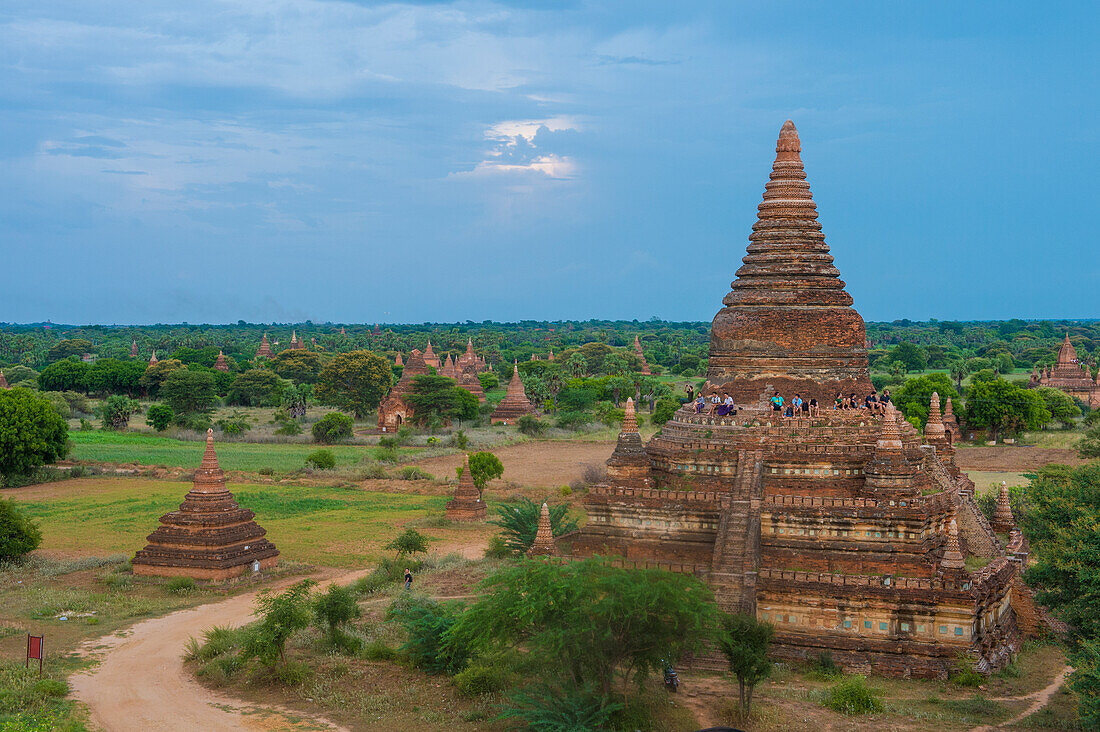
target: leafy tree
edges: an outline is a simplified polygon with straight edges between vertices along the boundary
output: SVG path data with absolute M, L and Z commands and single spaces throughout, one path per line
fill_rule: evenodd
M 185 365 L 190 366 L 194 365 L 208 368 L 212 368 L 216 362 L 219 351 L 217 347 L 211 346 L 200 349 L 185 347 L 181 347 L 175 350 L 168 358 L 178 360 Z
M 130 417 L 139 410 L 140 405 L 137 401 L 121 395 L 112 395 L 105 400 L 100 408 L 100 416 L 104 430 L 125 430 L 128 426 Z
M 159 391 L 161 386 L 171 373 L 177 370 L 185 368 L 181 361 L 170 359 L 165 359 L 148 366 L 139 380 L 139 384 L 150 396 L 155 397 L 159 395 Z
M 65 391 L 69 390 L 84 392 L 88 390 L 88 376 L 90 369 L 89 365 L 79 361 L 63 360 L 48 365 L 38 374 L 38 387 L 44 391 Z
M 96 361 L 88 370 L 86 380 L 86 387 L 89 392 L 100 394 L 123 394 L 131 397 L 136 395 L 140 389 L 140 381 L 145 371 L 146 365 L 139 361 L 104 358 Z
M 321 357 L 316 352 L 304 350 L 287 350 L 279 353 L 272 362 L 272 366 L 277 374 L 282 378 L 289 379 L 297 383 L 303 383 L 312 384 L 316 382 L 321 370 Z
M 49 401 L 24 388 L 0 390 L 0 475 L 9 480 L 14 477 L 28 474 L 33 469 L 64 457 L 67 452 L 67 424 L 55 411 Z
M 1077 418 L 1081 416 L 1081 410 L 1070 396 L 1060 390 L 1048 387 L 1041 387 L 1035 390 L 1042 398 L 1047 410 L 1051 413 L 1052 419 L 1059 422 L 1067 429 L 1072 428 L 1075 424 Z
M 32 551 L 38 547 L 42 538 L 39 528 L 16 506 L 15 501 L 0 499 L 0 563 L 7 562 L 18 558 Z
M 414 377 L 410 390 L 405 396 L 406 401 L 414 410 L 414 419 L 418 424 L 423 425 L 454 418 L 468 418 L 470 403 L 462 393 L 469 394 L 466 390 L 456 387 L 453 380 L 446 377 L 428 374 Z M 477 403 L 476 396 L 473 403 Z
M 482 388 L 486 392 L 499 386 L 499 380 L 496 374 L 492 372 L 482 372 L 477 375 L 477 377 Z
M 146 424 L 159 432 L 163 432 L 170 426 L 175 418 L 175 414 L 171 407 L 165 404 L 152 404 L 147 411 L 147 417 Z
M 336 464 L 336 460 L 334 454 L 329 450 L 322 449 L 314 451 L 307 456 L 306 461 L 307 465 L 319 470 L 326 470 L 334 468 Z
M 663 397 L 658 399 L 651 419 L 654 425 L 663 425 L 673 417 L 675 413 L 680 407 L 680 403 L 669 397 Z
M 621 679 L 624 689 L 630 681 L 642 682 L 651 672 L 660 672 L 665 663 L 713 638 L 719 619 L 712 592 L 697 578 L 660 570 L 635 570 L 618 568 L 597 557 L 561 564 L 528 558 L 495 571 L 480 584 L 481 597 L 459 618 L 447 641 L 451 647 L 475 648 L 488 654 L 522 644 L 536 657 L 559 667 L 559 674 L 577 689 L 589 684 L 598 685 L 604 698 L 610 698 L 614 677 Z
M 757 620 L 755 616 L 747 614 L 736 614 L 722 616 L 723 632 L 719 634 L 718 644 L 729 663 L 730 671 L 736 675 L 738 680 L 740 708 L 744 714 L 750 713 L 752 696 L 755 687 L 769 676 L 771 671 L 771 664 L 767 657 L 768 652 L 774 633 L 774 628 L 771 624 Z
M 1040 470 L 1027 489 L 1028 512 L 1018 519 L 1031 544 L 1033 561 L 1026 574 L 1027 582 L 1038 590 L 1037 599 L 1058 614 L 1073 627 L 1079 637 L 1096 639 L 1100 637 L 1100 574 L 1095 570 L 1100 564 L 1100 464 L 1091 463 L 1078 467 L 1051 465 Z
M 998 378 L 998 374 L 997 371 L 991 368 L 977 370 L 971 374 L 971 383 L 989 382 Z
M 975 427 L 992 429 L 994 440 L 1002 430 L 1036 429 L 1050 420 L 1051 416 L 1041 396 L 1034 390 L 1025 389 L 998 377 L 990 381 L 972 383 L 967 394 L 966 414 L 968 424 Z
M 928 364 L 928 355 L 922 348 L 912 343 L 906 342 L 902 342 L 890 350 L 890 356 L 891 360 L 900 363 L 904 366 L 906 372 L 924 370 Z
M 918 428 L 922 430 L 929 416 L 929 407 L 932 393 L 936 392 L 940 395 L 941 410 L 946 407 L 946 401 L 949 397 L 957 401 L 958 395 L 947 375 L 942 373 L 932 373 L 908 379 L 902 387 L 892 392 L 891 397 L 893 403 L 909 421 L 916 419 Z
M 242 372 L 236 376 L 229 389 L 228 400 L 231 404 L 238 404 L 244 406 L 272 406 L 279 403 L 283 384 L 275 373 L 265 368 L 256 368 Z
M 1079 457 L 1085 459 L 1100 458 L 1100 423 L 1089 428 L 1081 439 L 1076 442 L 1075 447 Z
M 426 553 L 428 548 L 426 538 L 414 529 L 409 528 L 383 547 L 385 549 L 394 550 L 399 558 L 403 556 L 419 553 Z
M 350 588 L 340 586 L 334 583 L 329 585 L 327 590 L 314 598 L 312 606 L 315 623 L 324 630 L 333 644 L 338 643 L 343 627 L 360 616 L 361 612 L 354 593 Z
M 468 421 L 476 419 L 480 413 L 480 403 L 477 397 L 473 393 L 466 389 L 461 387 L 455 387 L 455 398 L 457 405 L 457 409 L 454 415 L 455 418 Z
M 507 548 L 516 554 L 524 554 L 534 542 L 541 513 L 541 505 L 524 496 L 517 501 L 497 506 L 495 510 L 499 514 L 488 522 L 502 529 L 501 535 Z M 553 537 L 560 536 L 578 529 L 578 521 L 568 517 L 569 504 L 563 503 L 548 506 Z
M 65 359 L 72 356 L 80 356 L 85 353 L 90 353 L 94 351 L 94 344 L 89 340 L 81 338 L 74 338 L 72 339 L 62 339 L 52 346 L 49 351 L 49 357 L 52 359 Z
M 532 415 L 523 415 L 517 421 L 518 430 L 523 434 L 531 436 L 542 436 L 548 431 L 548 425 Z
M 633 381 L 623 376 L 615 376 L 607 380 L 606 388 L 612 392 L 612 400 L 617 409 L 620 405 L 620 395 L 625 392 L 634 392 L 634 386 Z
M 352 434 L 353 422 L 351 418 L 339 412 L 330 412 L 313 425 L 312 432 L 315 441 L 324 444 L 334 444 L 350 438 Z
M 389 363 L 370 351 L 353 351 L 346 354 L 339 354 L 320 370 L 314 394 L 318 401 L 352 413 L 360 419 L 376 409 L 390 386 L 392 374 Z
M 994 367 L 997 372 L 1001 374 L 1009 374 L 1014 370 L 1015 364 L 1010 354 L 1008 353 L 999 353 L 994 359 Z
M 582 353 L 578 351 L 570 355 L 566 362 L 566 370 L 572 377 L 577 378 L 585 376 L 589 373 L 588 361 Z
M 469 456 L 469 462 L 472 479 L 479 492 L 483 490 L 488 481 L 503 476 L 503 467 L 499 458 L 489 451 L 478 451 Z
M 1079 717 L 1082 728 L 1091 730 L 1100 729 L 1100 639 L 1093 637 L 1082 640 L 1072 656 L 1072 662 L 1075 669 L 1069 680 L 1070 687 L 1077 695 L 1079 702 Z
M 311 589 L 317 584 L 312 580 L 303 580 L 278 595 L 268 589 L 260 593 L 254 615 L 260 619 L 250 630 L 241 653 L 242 659 L 256 658 L 265 666 L 272 667 L 278 662 L 285 664 L 285 646 L 288 639 L 296 632 L 307 628 L 313 615 L 309 597 Z
M 208 414 L 212 409 L 215 400 L 214 381 L 210 373 L 194 370 L 184 367 L 171 371 L 160 386 L 159 392 L 162 399 L 179 415 Z
M 294 418 L 301 418 L 305 416 L 308 403 L 312 394 L 312 387 L 308 384 L 300 384 L 296 385 L 291 383 L 282 390 L 282 405 L 289 417 Z
M 39 388 L 37 380 L 39 373 L 33 369 L 23 365 L 3 366 L 3 372 L 7 381 L 11 387 L 22 386 L 26 388 L 36 389 Z
M 628 371 L 628 367 L 627 360 L 616 352 L 605 357 L 603 363 L 603 371 L 609 375 L 616 376 L 624 374 Z

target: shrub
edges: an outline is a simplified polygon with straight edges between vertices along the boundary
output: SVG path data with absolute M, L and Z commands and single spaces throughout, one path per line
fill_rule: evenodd
M 610 703 L 595 687 L 550 686 L 544 682 L 511 693 L 502 708 L 501 718 L 519 721 L 528 729 L 538 732 L 555 732 L 583 730 L 611 729 L 612 715 L 623 707 L 618 703 Z
M 331 584 L 326 591 L 314 598 L 312 607 L 314 615 L 315 624 L 326 632 L 331 643 L 342 650 L 353 652 L 358 650 L 354 641 L 362 642 L 356 637 L 343 635 L 342 628 L 360 616 L 360 609 L 356 601 L 354 591 L 349 588 Z
M 559 488 L 559 492 L 561 496 L 566 497 L 571 496 L 573 492 L 572 488 L 568 485 L 563 485 Z
M 10 500 L 0 499 L 0 562 L 16 559 L 36 549 L 41 542 L 42 536 L 38 527 Z
M 282 423 L 274 432 L 276 435 L 285 436 L 294 436 L 302 433 L 302 427 L 295 421 L 291 420 Z
M 378 447 L 389 450 L 396 450 L 399 444 L 396 438 L 391 436 L 384 436 L 378 439 Z
M 365 645 L 361 652 L 366 659 L 374 661 L 387 661 L 394 660 L 397 656 L 397 651 L 381 641 L 377 640 L 369 642 Z
M 412 441 L 414 434 L 412 430 L 408 426 L 402 425 L 398 430 L 394 437 L 395 444 L 401 446 L 409 445 Z
M 251 423 L 247 415 L 239 411 L 234 411 L 231 416 L 217 420 L 215 424 L 224 434 L 231 435 L 239 435 L 247 431 L 251 428 Z
M 563 411 L 558 414 L 556 421 L 558 427 L 564 429 L 576 430 L 585 425 L 591 420 L 585 412 L 579 411 Z
M 478 663 L 468 667 L 454 676 L 454 683 L 457 689 L 465 696 L 476 696 L 484 694 L 500 692 L 510 687 L 513 681 L 511 673 L 499 664 L 490 664 Z
M 450 441 L 451 445 L 461 450 L 465 450 L 469 443 L 469 439 L 464 430 L 457 430 L 452 435 Z
M 517 421 L 518 430 L 523 434 L 531 436 L 542 436 L 548 431 L 548 425 L 532 415 L 523 415 Z
M 490 559 L 497 559 L 512 556 L 512 551 L 502 535 L 497 534 L 490 537 L 487 548 L 484 553 L 485 558 Z
M 403 466 L 398 472 L 397 477 L 402 480 L 430 480 L 434 479 L 434 476 L 415 466 Z
M 324 444 L 335 444 L 351 437 L 353 422 L 350 417 L 339 412 L 330 412 L 313 425 L 312 432 L 315 441 Z
M 278 595 L 267 589 L 259 594 L 255 613 L 260 619 L 250 630 L 241 655 L 245 658 L 257 658 L 264 666 L 273 667 L 280 660 L 285 667 L 285 644 L 294 633 L 307 627 L 312 617 L 309 599 L 310 590 L 316 583 L 311 580 L 303 580 Z
M 867 686 L 864 676 L 852 676 L 844 679 L 835 684 L 826 691 L 824 698 L 824 705 L 833 710 L 848 715 L 854 715 L 879 712 L 884 709 L 879 694 L 874 690 Z
M 418 553 L 427 553 L 427 542 L 425 537 L 414 529 L 409 528 L 382 548 L 396 551 L 398 557 Z
M 270 476 L 274 475 L 274 469 L 270 467 L 265 467 L 258 468 L 257 472 L 259 475 Z
M 336 459 L 331 450 L 319 449 L 309 454 L 306 459 L 306 463 L 316 469 L 321 470 L 328 470 L 334 468 L 336 464 Z
M 211 425 L 211 420 L 208 414 L 202 413 L 194 413 L 188 414 L 177 414 L 176 419 L 176 424 L 184 429 L 200 432 L 205 432 Z
M 469 652 L 465 645 L 450 636 L 449 632 L 456 622 L 460 614 L 460 606 L 442 603 L 432 599 L 416 596 L 406 596 L 394 602 L 388 610 L 387 616 L 398 621 L 405 629 L 408 638 L 402 649 L 414 666 L 430 674 L 457 673 L 467 665 Z
M 124 396 L 113 395 L 107 398 L 103 403 L 100 409 L 100 415 L 103 428 L 110 430 L 125 430 L 132 415 L 138 411 L 140 404 L 136 401 Z
M 985 677 L 980 673 L 975 670 L 967 663 L 961 659 L 956 664 L 954 671 L 949 677 L 949 681 L 958 686 L 970 688 L 975 688 L 981 685 L 985 681 Z
M 811 674 L 818 678 L 827 679 L 834 678 L 842 674 L 842 669 L 834 660 L 830 651 L 826 650 L 816 655 L 810 664 Z
M 165 404 L 153 404 L 148 408 L 146 424 L 158 432 L 163 432 L 171 425 L 175 418 L 175 414 L 171 407 Z
M 175 577 L 168 581 L 166 585 L 166 590 L 172 594 L 185 594 L 191 591 L 195 588 L 195 583 L 193 579 L 189 577 Z
M 668 397 L 662 397 L 657 400 L 654 411 L 651 417 L 651 421 L 655 426 L 659 426 L 663 425 L 671 419 L 680 406 L 680 403 L 673 399 Z
M 384 467 L 376 463 L 370 463 L 359 470 L 357 474 L 358 480 L 375 479 L 386 479 L 388 475 Z

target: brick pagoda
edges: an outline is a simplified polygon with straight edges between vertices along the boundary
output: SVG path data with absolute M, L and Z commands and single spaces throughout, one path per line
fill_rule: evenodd
M 220 580 L 261 570 L 276 565 L 279 552 L 265 537 L 265 530 L 255 523 L 253 511 L 239 507 L 227 487 L 224 473 L 219 466 L 213 443 L 213 430 L 208 430 L 205 452 L 200 466 L 195 474 L 194 486 L 178 509 L 161 517 L 161 526 L 148 536 L 149 544 L 135 555 L 132 563 L 134 575 L 183 576 L 204 580 Z
M 132 345 L 130 355 L 132 357 L 136 357 L 139 355 L 138 348 L 136 341 L 136 339 L 132 340 Z
M 1087 364 L 1079 362 L 1075 347 L 1071 344 L 1068 332 L 1058 352 L 1057 360 L 1053 368 L 1045 367 L 1041 370 L 1033 370 L 1027 388 L 1049 387 L 1058 389 L 1088 405 L 1092 409 L 1100 408 L 1100 370 L 1095 378 L 1090 376 Z
M 651 371 L 645 358 L 640 342 L 639 338 L 636 334 L 634 342 L 634 348 L 635 354 L 639 361 L 640 369 L 640 373 L 644 375 L 650 375 Z M 553 360 L 553 354 L 551 349 L 550 360 Z
M 541 508 L 539 521 L 535 538 L 531 546 L 526 553 L 529 556 L 552 556 L 557 554 L 553 536 L 548 504 L 544 502 Z
M 150 360 L 148 365 L 151 366 L 155 365 L 158 361 L 155 350 L 154 348 L 152 351 Z
M 385 433 L 394 433 L 413 416 L 412 407 L 405 401 L 404 397 L 411 389 L 413 380 L 416 376 L 428 374 L 428 368 L 420 351 L 414 349 L 407 362 L 403 364 L 402 375 L 398 382 L 379 406 L 378 415 L 378 429 Z M 401 365 L 401 355 L 397 354 L 397 365 Z
M 583 502 L 589 518 L 582 530 L 556 540 L 562 555 L 618 555 L 627 566 L 656 567 L 693 574 L 708 582 L 723 610 L 749 612 L 777 628 L 772 653 L 780 659 L 805 661 L 827 650 L 846 670 L 900 676 L 945 678 L 962 654 L 981 672 L 1002 667 L 1022 645 L 1017 613 L 1038 617 L 1030 594 L 1018 578 L 1027 561 L 1028 545 L 1016 529 L 1003 542 L 976 507 L 973 484 L 954 463 L 953 432 L 944 425 L 938 405 L 923 437 L 890 406 L 885 413 L 823 409 L 818 417 L 785 418 L 771 410 L 767 400 L 778 389 L 788 398 L 796 391 L 830 406 L 837 391 L 870 394 L 863 320 L 854 309 L 825 244 L 803 169 L 797 132 L 789 120 L 780 131 L 776 158 L 743 265 L 713 324 L 706 394 L 724 390 L 736 399 L 736 413 L 720 416 L 685 404 L 644 447 L 633 423 L 631 402 L 603 485 L 594 486 Z M 972 572 L 965 567 L 967 556 L 981 557 L 984 567 Z
M 464 467 L 454 494 L 452 498 L 446 505 L 446 517 L 451 520 L 467 521 L 484 519 L 486 515 L 486 506 L 473 480 L 467 453 L 464 459 Z
M 255 355 L 256 358 L 273 358 L 273 354 L 267 337 L 267 333 L 264 333 L 261 343 Z
M 514 364 L 513 376 L 508 386 L 505 396 L 495 409 L 490 418 L 491 424 L 514 425 L 519 418 L 525 415 L 534 413 L 534 408 L 526 395 L 522 381 L 518 371 L 518 364 Z
M 228 364 L 223 352 L 219 350 L 219 354 L 213 367 L 213 369 L 223 372 L 228 372 L 229 370 Z
M 2 370 L 0 370 L 0 389 L 10 389 L 9 385 L 4 375 Z

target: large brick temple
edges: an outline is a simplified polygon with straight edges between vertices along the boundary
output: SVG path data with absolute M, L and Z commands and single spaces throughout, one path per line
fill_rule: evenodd
M 938 397 L 934 397 L 928 426 L 922 436 L 891 407 L 883 412 L 831 409 L 837 392 L 856 393 L 861 400 L 871 391 L 863 325 L 825 243 L 804 170 L 796 127 L 788 120 L 780 131 L 777 154 L 743 264 L 713 321 L 706 392 L 728 393 L 736 402 L 736 413 L 722 416 L 685 404 L 650 442 L 642 443 L 634 419 L 626 419 L 604 483 L 593 488 L 583 501 L 589 519 L 582 530 L 557 540 L 562 555 L 618 555 L 627 566 L 658 567 L 694 574 L 712 586 L 722 609 L 752 613 L 776 626 L 774 653 L 779 659 L 810 659 L 827 650 L 846 670 L 901 676 L 944 678 L 962 657 L 984 672 L 1000 667 L 1019 649 L 1022 633 L 1037 630 L 1039 612 L 1019 577 L 1027 558 L 1027 544 L 1009 517 L 997 534 L 976 507 L 973 484 L 954 462 L 953 432 L 943 425 Z M 777 389 L 788 399 L 796 392 L 823 405 L 818 416 L 783 417 L 767 404 Z
M 1086 404 L 1092 409 L 1100 408 L 1100 370 L 1095 377 L 1090 376 L 1088 365 L 1080 361 L 1067 333 L 1058 353 L 1055 365 L 1038 370 L 1034 369 L 1028 383 L 1028 388 L 1047 387 L 1055 388 Z

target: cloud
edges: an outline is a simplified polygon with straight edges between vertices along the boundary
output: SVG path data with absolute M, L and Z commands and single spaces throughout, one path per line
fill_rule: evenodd
M 487 177 L 497 175 L 535 174 L 553 179 L 564 180 L 575 177 L 578 172 L 578 165 L 574 158 L 548 149 L 553 133 L 578 132 L 582 125 L 574 118 L 567 115 L 541 119 L 505 120 L 488 125 L 483 135 L 492 145 L 485 153 L 485 158 L 476 164 L 472 170 L 454 173 L 451 177 Z

